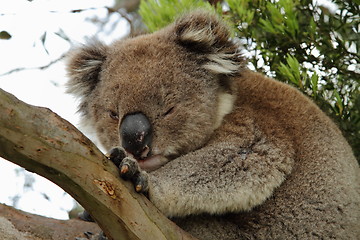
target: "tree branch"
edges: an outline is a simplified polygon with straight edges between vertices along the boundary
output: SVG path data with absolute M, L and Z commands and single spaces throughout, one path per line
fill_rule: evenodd
M 61 240 L 65 239 L 74 240 L 78 237 L 83 238 L 85 237 L 84 233 L 93 234 L 99 234 L 100 230 L 96 223 L 82 221 L 77 219 L 63 220 L 54 219 L 40 216 L 24 212 L 0 203 L 0 233 L 1 239 L 16 239 L 20 240 L 27 239 L 35 239 L 39 240 L 44 239 Z
M 47 64 L 42 66 L 30 67 L 27 68 L 27 67 L 16 68 L 11 70 L 7 72 L 1 73 L 0 76 L 4 76 L 12 74 L 16 72 L 18 72 L 28 70 L 44 70 L 50 67 L 61 60 L 65 57 L 65 53 L 58 58 L 52 61 Z
M 194 239 L 160 213 L 147 198 L 135 192 L 131 184 L 120 179 L 117 169 L 98 149 L 95 145 L 67 121 L 61 118 L 49 109 L 32 106 L 22 102 L 10 94 L 0 89 L 0 156 L 29 170 L 43 176 L 61 187 L 78 201 L 92 216 L 110 239 Z

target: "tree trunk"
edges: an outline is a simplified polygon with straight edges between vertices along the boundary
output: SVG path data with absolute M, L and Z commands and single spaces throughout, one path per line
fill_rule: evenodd
M 146 197 L 135 192 L 131 184 L 120 179 L 117 169 L 98 149 L 93 143 L 68 122 L 48 109 L 32 106 L 22 102 L 10 94 L 0 89 L 0 156 L 31 171 L 43 176 L 61 187 L 78 201 L 92 216 L 101 228 L 110 239 L 194 239 L 160 213 Z

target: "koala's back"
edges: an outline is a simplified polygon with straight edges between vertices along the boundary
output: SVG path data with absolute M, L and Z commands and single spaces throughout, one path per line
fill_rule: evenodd
M 223 141 L 229 136 L 230 132 L 242 135 L 243 142 L 238 143 L 248 147 L 243 156 L 246 161 L 246 151 L 251 152 L 253 142 L 265 140 L 263 155 L 273 150 L 267 147 L 266 142 L 276 140 L 279 145 L 284 144 L 288 146 L 284 148 L 294 160 L 291 173 L 287 175 L 282 183 L 264 203 L 248 211 L 214 216 L 202 215 L 173 219 L 182 227 L 201 239 L 221 239 L 221 236 L 227 236 L 226 239 L 360 239 L 360 193 L 359 168 L 351 149 L 334 123 L 313 103 L 299 92 L 291 87 L 253 72 L 245 70 L 237 80 L 238 86 L 238 97 L 233 112 L 226 116 L 222 125 L 217 131 L 216 141 Z M 171 165 L 168 170 L 171 171 Z

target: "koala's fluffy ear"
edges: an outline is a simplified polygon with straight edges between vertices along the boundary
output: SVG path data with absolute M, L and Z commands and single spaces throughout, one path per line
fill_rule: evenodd
M 208 61 L 203 67 L 216 74 L 225 74 L 225 75 L 237 73 L 242 66 L 243 60 L 239 52 L 239 47 L 230 37 L 230 32 L 228 26 L 217 15 L 201 10 L 197 10 L 178 19 L 175 24 L 175 31 L 177 42 L 185 47 L 197 52 L 207 54 Z
M 103 64 L 106 59 L 107 51 L 107 46 L 98 41 L 94 41 L 88 44 L 74 49 L 70 51 L 67 57 L 67 69 L 69 80 L 67 84 L 68 92 L 73 94 L 79 97 L 87 97 L 92 91 L 96 86 L 99 81 L 99 79 Z

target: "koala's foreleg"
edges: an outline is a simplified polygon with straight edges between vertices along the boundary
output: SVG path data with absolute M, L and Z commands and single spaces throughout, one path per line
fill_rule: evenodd
M 149 173 L 149 198 L 164 214 L 170 217 L 181 217 L 189 215 L 206 213 L 215 214 L 223 214 L 229 212 L 234 212 L 247 211 L 262 203 L 273 194 L 275 188 L 279 187 L 286 177 L 292 170 L 293 158 L 290 151 L 284 151 L 284 148 L 292 148 L 278 143 L 274 143 L 265 138 L 256 141 L 246 146 L 242 146 L 239 141 L 223 142 L 205 147 L 177 158 L 155 171 Z

